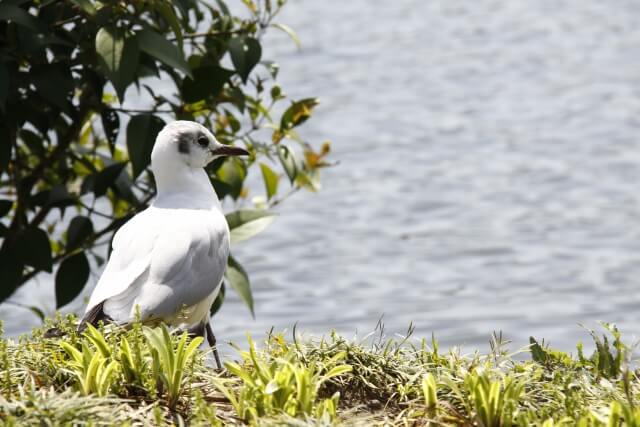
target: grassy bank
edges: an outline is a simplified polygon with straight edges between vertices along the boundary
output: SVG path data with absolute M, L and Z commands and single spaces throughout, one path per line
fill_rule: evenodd
M 626 360 L 630 352 L 613 326 L 606 325 L 603 338 L 593 334 L 598 350 L 587 358 L 578 346 L 575 358 L 533 342 L 528 361 L 514 360 L 496 336 L 490 354 L 461 354 L 456 350 L 441 352 L 434 340 L 386 340 L 377 335 L 356 343 L 334 334 L 317 341 L 287 340 L 281 335 L 272 333 L 257 347 L 250 339 L 247 351 L 238 350 L 236 362 L 226 362 L 224 373 L 211 369 L 208 355 L 196 348 L 199 342 L 180 335 L 171 335 L 161 328 L 149 329 L 138 325 L 127 331 L 89 330 L 80 337 L 73 333 L 74 318 L 61 323 L 70 333 L 61 339 L 43 339 L 41 329 L 17 341 L 8 339 L 0 340 L 0 419 L 7 425 L 103 424 L 108 425 L 216 425 L 239 424 L 280 425 L 459 425 L 502 426 L 511 425 L 578 426 L 621 425 L 640 426 L 640 408 L 636 409 L 640 386 L 636 372 L 628 368 Z

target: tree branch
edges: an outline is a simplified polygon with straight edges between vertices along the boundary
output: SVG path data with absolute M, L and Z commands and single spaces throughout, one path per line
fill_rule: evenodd
M 242 34 L 248 31 L 244 29 L 236 29 L 238 30 L 224 31 L 214 31 L 202 32 L 198 33 L 184 34 L 182 37 L 183 40 L 189 40 L 201 37 L 216 36 L 228 36 L 236 34 Z M 169 41 L 177 41 L 177 36 L 169 37 L 168 38 Z
M 172 110 L 150 109 L 152 110 L 146 109 L 132 109 L 117 107 L 109 107 L 110 109 L 121 112 L 126 113 L 139 113 L 143 114 L 162 113 L 163 113 L 171 114 L 175 112 Z

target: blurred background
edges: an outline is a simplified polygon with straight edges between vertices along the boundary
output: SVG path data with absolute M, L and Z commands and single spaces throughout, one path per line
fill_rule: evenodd
M 588 334 L 578 324 L 596 328 L 598 320 L 617 323 L 631 342 L 640 319 L 638 281 L 640 274 L 640 138 L 640 4 L 634 1 L 560 0 L 517 1 L 475 0 L 314 1 L 291 0 L 278 19 L 295 29 L 303 45 L 299 51 L 284 33 L 272 31 L 266 35 L 264 55 L 284 64 L 278 79 L 293 99 L 316 94 L 322 102 L 302 132 L 311 139 L 331 139 L 336 166 L 323 171 L 323 188 L 318 194 L 300 193 L 288 200 L 274 224 L 251 243 L 234 249 L 251 276 L 256 308 L 255 320 L 233 291 L 212 323 L 220 341 L 244 341 L 245 330 L 260 338 L 270 327 L 290 330 L 294 323 L 308 334 L 326 334 L 331 327 L 349 336 L 371 332 L 382 316 L 387 334 L 404 333 L 412 322 L 418 337 L 436 336 L 443 346 L 459 345 L 468 350 L 486 348 L 491 332 L 501 330 L 517 347 L 526 344 L 530 335 L 547 340 L 552 346 L 569 351 Z M 21 308 L 2 306 L 0 315 L 9 334 L 24 332 L 40 321 Z M 20 288 L 15 298 L 46 306 L 54 294 L 50 283 Z

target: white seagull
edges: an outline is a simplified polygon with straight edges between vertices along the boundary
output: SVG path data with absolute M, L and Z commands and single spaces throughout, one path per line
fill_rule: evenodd
M 220 366 L 209 316 L 210 308 L 219 292 L 229 253 L 229 229 L 218 198 L 203 167 L 220 156 L 247 155 L 247 151 L 238 147 L 222 145 L 203 125 L 189 121 L 176 121 L 166 125 L 158 135 L 151 154 L 151 165 L 157 188 L 157 197 L 150 207 L 136 215 L 120 228 L 114 236 L 111 256 L 91 296 L 79 328 L 83 330 L 87 324 L 95 324 L 100 320 L 124 326 L 133 322 L 139 309 L 141 321 L 145 323 L 163 322 L 172 327 L 184 330 L 207 338 L 214 351 L 216 362 Z

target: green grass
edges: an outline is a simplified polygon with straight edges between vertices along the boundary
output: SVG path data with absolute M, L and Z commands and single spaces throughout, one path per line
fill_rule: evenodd
M 201 339 L 191 340 L 184 334 L 171 334 L 163 327 L 152 329 L 137 324 L 125 331 L 108 326 L 100 329 L 88 328 L 80 337 L 73 332 L 76 319 L 71 317 L 55 322 L 69 334 L 61 339 L 43 339 L 43 329 L 34 330 L 30 336 L 0 340 L 0 420 L 6 425 L 280 425 L 303 426 L 340 425 L 426 425 L 506 426 L 510 425 L 571 426 L 640 426 L 638 373 L 630 367 L 630 352 L 614 325 L 603 324 L 603 335 L 590 331 L 597 350 L 588 358 L 579 344 L 575 356 L 551 349 L 532 338 L 527 360 L 509 353 L 501 337 L 494 336 L 489 354 L 462 354 L 457 350 L 441 351 L 435 339 L 419 341 L 411 337 L 400 340 L 383 339 L 382 333 L 354 343 L 334 333 L 317 340 L 286 340 L 282 334 L 269 333 L 261 346 L 248 337 L 248 350 L 237 349 L 236 361 L 227 361 L 223 373 L 211 368 L 210 356 L 197 348 Z

